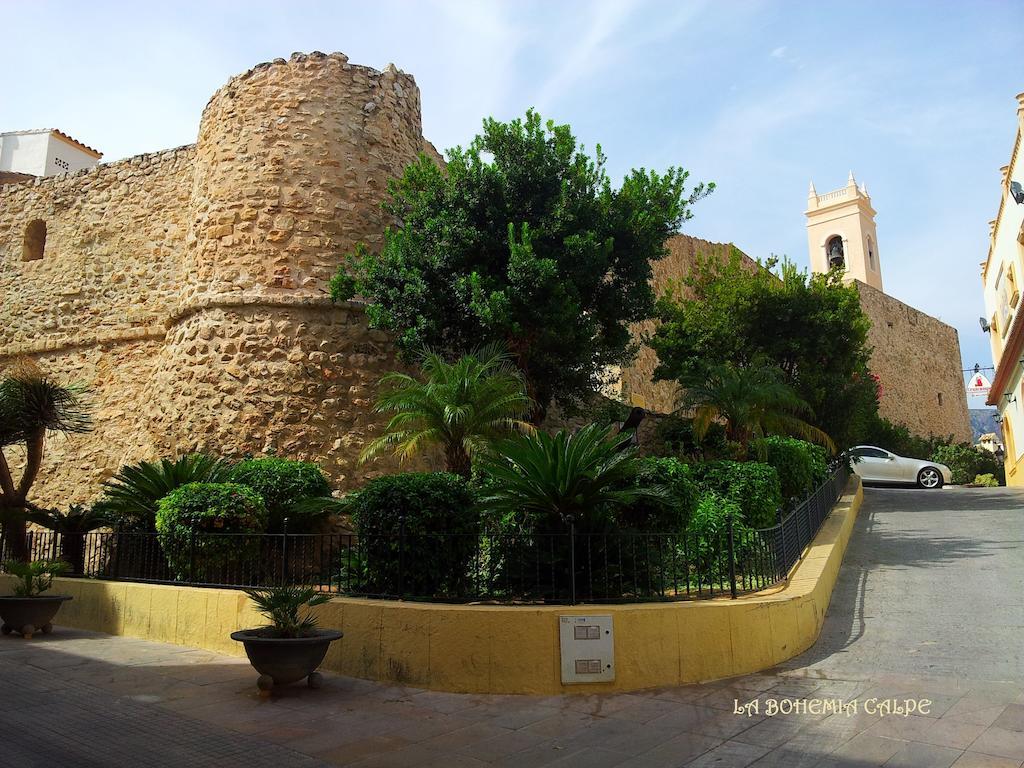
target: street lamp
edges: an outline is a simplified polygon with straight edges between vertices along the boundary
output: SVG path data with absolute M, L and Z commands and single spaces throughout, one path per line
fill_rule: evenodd
M 1024 188 L 1020 182 L 1015 181 L 1010 183 L 1010 194 L 1017 204 L 1024 204 Z

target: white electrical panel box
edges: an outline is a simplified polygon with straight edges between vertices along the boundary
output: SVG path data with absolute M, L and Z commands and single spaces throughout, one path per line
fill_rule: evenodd
M 583 616 L 559 616 L 560 649 L 561 659 L 561 681 L 566 684 L 580 684 L 611 681 L 615 680 L 613 622 L 611 615 L 599 615 Z

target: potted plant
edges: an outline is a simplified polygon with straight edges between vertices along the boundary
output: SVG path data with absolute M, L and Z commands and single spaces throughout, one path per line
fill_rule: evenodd
M 322 677 L 316 670 L 322 662 L 331 643 L 341 638 L 342 632 L 335 630 L 317 628 L 315 619 L 307 609 L 328 601 L 331 597 L 310 587 L 294 586 L 281 586 L 271 588 L 246 590 L 246 594 L 252 599 L 260 613 L 269 619 L 270 625 L 257 628 L 236 631 L 231 634 L 232 639 L 243 643 L 250 662 L 259 674 L 257 685 L 262 692 L 270 692 L 275 685 L 284 685 L 306 678 L 310 688 L 319 687 Z M 300 617 L 300 611 L 305 608 L 307 613 Z
M 17 631 L 29 640 L 35 632 L 40 630 L 45 634 L 52 632 L 52 621 L 63 602 L 73 598 L 65 595 L 46 595 L 42 594 L 50 588 L 53 578 L 65 570 L 66 564 L 58 560 L 38 560 L 33 562 L 11 561 L 4 564 L 5 571 L 19 580 L 14 587 L 14 596 L 0 596 L 0 619 L 2 623 L 2 631 L 5 635 Z

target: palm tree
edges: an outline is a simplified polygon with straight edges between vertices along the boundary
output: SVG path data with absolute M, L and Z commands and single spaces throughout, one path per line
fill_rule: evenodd
M 28 501 L 28 495 L 42 465 L 47 434 L 51 432 L 84 433 L 91 429 L 89 409 L 82 397 L 83 388 L 76 386 L 63 386 L 52 381 L 32 366 L 24 365 L 7 373 L 0 381 L 0 519 L 3 525 L 4 538 L 14 559 L 27 560 L 29 556 L 26 538 L 26 516 L 35 506 Z M 19 481 L 15 482 L 4 449 L 17 445 L 23 447 L 25 460 Z
M 389 373 L 380 382 L 388 389 L 378 398 L 375 408 L 377 412 L 392 414 L 384 434 L 370 443 L 361 454 L 360 460 L 364 461 L 389 450 L 404 460 L 417 454 L 430 444 L 440 444 L 444 448 L 447 470 L 467 478 L 471 475 L 471 461 L 493 442 L 518 430 L 532 431 L 533 427 L 525 420 L 535 404 L 527 397 L 524 376 L 514 367 L 510 356 L 494 347 L 489 347 L 449 362 L 436 352 L 425 351 L 420 358 L 422 381 L 403 373 Z
M 833 452 L 836 446 L 828 435 L 802 418 L 811 414 L 810 408 L 783 379 L 781 370 L 758 360 L 749 365 L 742 366 L 729 363 L 709 366 L 701 377 L 682 382 L 685 388 L 680 400 L 680 411 L 692 412 L 694 434 L 701 440 L 713 422 L 724 422 L 727 438 L 740 444 L 745 452 L 753 439 L 771 434 L 785 434 L 821 444 Z
M 664 498 L 665 490 L 659 486 L 638 487 L 633 482 L 641 465 L 634 448 L 623 446 L 622 435 L 612 433 L 615 427 L 592 424 L 573 434 L 563 429 L 553 436 L 539 431 L 510 438 L 496 444 L 493 452 L 480 461 L 480 468 L 489 481 L 480 503 L 483 508 L 499 517 L 506 526 L 517 523 L 536 532 L 563 532 L 570 521 L 582 524 L 585 531 L 596 529 L 613 508 L 630 504 L 643 498 Z

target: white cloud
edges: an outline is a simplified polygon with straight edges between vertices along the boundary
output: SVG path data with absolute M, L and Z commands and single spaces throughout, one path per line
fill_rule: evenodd
M 773 58 L 781 59 L 784 58 L 787 51 L 787 46 L 782 46 L 774 48 L 769 55 Z

